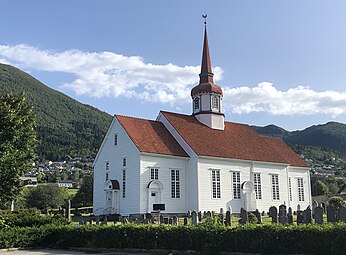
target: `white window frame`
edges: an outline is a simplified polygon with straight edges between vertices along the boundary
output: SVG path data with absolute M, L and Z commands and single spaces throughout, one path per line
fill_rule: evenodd
M 108 181 L 109 179 L 109 172 L 106 172 L 105 175 L 105 180 Z
M 118 145 L 118 133 L 115 133 L 114 136 L 114 145 Z
M 193 101 L 194 112 L 196 110 L 198 110 L 200 109 L 200 98 L 199 97 L 195 97 Z
M 180 178 L 180 169 L 171 169 L 171 198 L 178 199 L 181 197 L 181 193 Z
M 127 166 L 127 159 L 128 158 L 124 157 L 122 159 L 122 166 L 125 167 Z
M 210 169 L 211 179 L 211 193 L 212 199 L 221 199 L 221 173 L 220 169 Z
M 292 179 L 290 176 L 288 182 L 289 180 L 289 198 L 291 202 L 293 200 L 292 193 L 292 183 L 291 179 Z
M 126 198 L 126 169 L 123 169 L 122 172 L 122 198 Z
M 297 178 L 297 183 L 298 197 L 298 201 L 301 202 L 305 201 L 304 186 L 304 179 L 302 178 Z
M 279 174 L 271 174 L 270 176 L 271 180 L 272 192 L 272 200 L 276 201 L 280 200 L 280 196 L 279 179 Z
M 150 170 L 150 174 L 149 172 L 150 176 L 150 180 L 158 180 L 159 178 L 159 168 L 157 167 L 151 167 Z
M 240 171 L 231 171 L 232 175 L 232 187 L 233 199 L 237 199 L 237 200 L 241 199 L 241 180 Z
M 261 177 L 261 173 L 253 173 L 254 187 L 256 195 L 256 199 L 262 199 L 262 188 Z
M 108 161 L 106 161 L 105 164 L 105 171 L 109 171 L 110 167 L 108 166 L 110 166 L 110 162 Z
M 212 96 L 212 109 L 220 110 L 219 109 L 219 98 L 216 96 Z

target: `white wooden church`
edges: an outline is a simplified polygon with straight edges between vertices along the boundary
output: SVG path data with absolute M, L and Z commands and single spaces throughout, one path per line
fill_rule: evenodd
M 303 209 L 311 204 L 310 166 L 296 154 L 280 139 L 258 135 L 250 126 L 226 121 L 222 109 L 223 90 L 214 83 L 208 44 L 207 31 L 205 27 L 200 83 L 191 90 L 192 104 L 192 114 L 188 115 L 170 112 L 160 111 L 156 120 L 148 120 L 125 116 L 115 115 L 94 162 L 94 195 L 93 206 L 95 215 L 115 213 L 123 215 L 135 215 L 149 213 L 159 208 L 170 214 L 183 214 L 189 210 L 204 211 L 215 211 L 232 209 L 234 213 L 239 212 L 241 207 L 250 210 L 268 211 L 269 207 L 283 204 L 296 210 L 298 203 Z

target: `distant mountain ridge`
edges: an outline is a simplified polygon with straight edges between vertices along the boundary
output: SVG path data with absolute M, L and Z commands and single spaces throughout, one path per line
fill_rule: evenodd
M 346 151 L 346 124 L 341 123 L 337 122 L 329 122 L 325 124 L 314 125 L 303 130 L 290 132 L 280 127 L 274 125 L 270 125 L 263 127 L 253 126 L 257 133 L 264 135 L 279 137 L 289 144 L 295 144 L 315 146 L 326 148 L 343 152 Z
M 64 159 L 66 155 L 75 156 L 93 156 L 97 151 L 107 130 L 112 118 L 110 115 L 95 108 L 89 105 L 82 104 L 62 93 L 48 87 L 28 74 L 10 65 L 0 64 L 0 93 L 6 93 L 10 92 L 17 94 L 24 92 L 28 102 L 34 106 L 34 111 L 37 116 L 37 129 L 39 142 L 37 151 L 41 159 L 58 160 Z

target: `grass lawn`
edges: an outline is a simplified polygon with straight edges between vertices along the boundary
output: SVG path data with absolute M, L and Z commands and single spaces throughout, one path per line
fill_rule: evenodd
M 69 188 L 68 191 L 68 193 L 71 199 L 76 193 L 77 193 L 79 189 L 77 188 Z

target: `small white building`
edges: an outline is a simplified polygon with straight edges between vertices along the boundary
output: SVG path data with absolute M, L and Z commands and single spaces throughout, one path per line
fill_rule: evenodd
M 58 181 L 58 183 L 57 183 L 59 187 L 61 187 L 72 188 L 73 186 L 73 181 L 71 180 L 60 180 L 62 181 Z
M 122 215 L 141 214 L 153 212 L 155 204 L 164 205 L 165 213 L 182 214 L 189 210 L 206 211 L 218 211 L 222 208 L 227 211 L 231 206 L 233 212 L 239 212 L 241 207 L 250 210 L 268 211 L 269 207 L 284 204 L 296 210 L 298 203 L 303 209 L 311 204 L 311 195 L 309 165 L 296 154 L 280 139 L 258 135 L 250 126 L 225 121 L 222 109 L 223 90 L 214 83 L 210 60 L 206 28 L 205 30 L 200 82 L 191 92 L 193 114 L 189 115 L 161 111 L 155 121 L 130 117 L 115 115 L 94 162 L 94 197 L 93 206 L 95 215 L 117 213 Z

